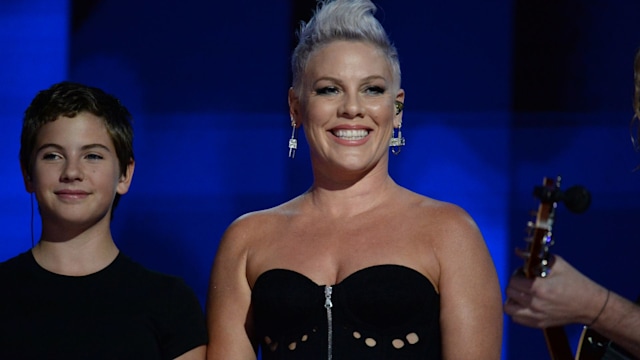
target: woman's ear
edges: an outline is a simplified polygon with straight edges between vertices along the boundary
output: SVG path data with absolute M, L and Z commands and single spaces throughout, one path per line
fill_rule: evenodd
M 299 98 L 295 92 L 293 88 L 290 88 L 288 92 L 288 101 L 289 109 L 292 125 L 295 123 L 295 127 L 298 128 L 302 125 L 299 115 L 300 113 L 300 102 Z
M 399 101 L 395 101 L 395 108 L 396 110 L 395 115 L 399 115 L 403 110 L 404 106 L 404 103 Z
M 403 111 L 405 106 L 404 104 L 405 100 L 405 93 L 403 89 L 399 89 L 395 99 L 394 106 L 394 116 L 393 123 L 395 128 L 397 128 L 401 126 L 402 122 Z

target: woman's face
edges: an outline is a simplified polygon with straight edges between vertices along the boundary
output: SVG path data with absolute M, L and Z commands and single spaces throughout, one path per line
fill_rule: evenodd
M 400 123 L 402 114 L 396 115 L 395 101 L 404 101 L 404 91 L 398 88 L 393 78 L 390 65 L 383 53 L 375 46 L 367 42 L 351 41 L 334 41 L 313 52 L 310 57 L 302 79 L 302 90 L 298 97 L 292 89 L 289 95 L 290 110 L 296 124 L 302 124 L 309 144 L 314 168 L 329 166 L 333 169 L 337 166 L 343 170 L 358 172 L 369 170 L 379 165 L 386 170 L 389 140 L 395 127 Z

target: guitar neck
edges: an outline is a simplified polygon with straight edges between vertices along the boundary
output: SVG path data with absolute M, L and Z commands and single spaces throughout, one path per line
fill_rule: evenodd
M 528 226 L 530 231 L 528 257 L 523 269 L 526 277 L 531 279 L 537 277 L 548 277 L 551 265 L 549 249 L 553 244 L 552 235 L 556 204 L 555 195 L 559 190 L 560 178 L 555 180 L 548 178 L 544 178 L 542 186 L 533 191 L 540 198 L 540 202 L 536 216 L 535 222 L 529 222 Z M 547 347 L 552 360 L 573 360 L 574 358 L 568 339 L 562 327 L 549 327 L 543 329 L 544 336 L 546 341 Z
M 568 339 L 564 330 L 562 327 L 549 327 L 543 329 L 544 336 L 547 344 L 548 350 L 552 360 L 573 360 L 574 358 L 571 348 L 570 348 Z

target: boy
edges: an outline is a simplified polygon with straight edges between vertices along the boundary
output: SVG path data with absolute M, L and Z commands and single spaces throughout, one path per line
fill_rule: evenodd
M 111 235 L 110 222 L 119 198 L 128 191 L 134 172 L 133 133 L 128 110 L 115 98 L 99 89 L 69 82 L 62 82 L 38 93 L 25 113 L 21 138 L 20 161 L 26 190 L 36 196 L 42 225 L 40 241 L 30 250 L 0 264 L 0 359 L 205 359 L 206 330 L 201 307 L 193 292 L 180 279 L 150 271 L 120 253 Z

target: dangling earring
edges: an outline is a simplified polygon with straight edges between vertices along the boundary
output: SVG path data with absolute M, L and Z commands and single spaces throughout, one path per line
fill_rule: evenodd
M 405 139 L 402 135 L 401 129 L 402 123 L 401 125 L 401 121 L 397 129 L 397 136 L 395 136 L 395 129 L 390 140 L 389 145 L 392 149 L 391 150 L 394 155 L 398 155 L 402 149 L 400 147 L 405 145 Z M 396 116 L 400 114 L 403 110 L 404 106 L 403 102 L 397 101 L 395 103 L 396 112 Z
M 296 129 L 296 124 L 292 116 L 291 115 L 291 120 L 292 132 L 291 137 L 289 140 L 289 145 L 288 143 L 289 151 L 289 158 L 294 158 L 295 156 L 295 152 L 297 148 Z

